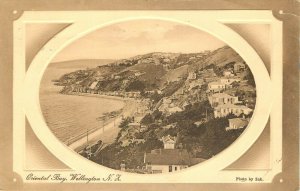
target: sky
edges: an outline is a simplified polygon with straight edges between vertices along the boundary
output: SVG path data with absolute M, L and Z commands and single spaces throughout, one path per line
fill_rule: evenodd
M 129 21 L 113 24 L 96 30 L 76 40 L 65 48 L 54 58 L 53 62 L 82 59 L 122 59 L 152 52 L 164 52 L 185 53 L 200 52 L 206 50 L 213 50 L 225 45 L 226 44 L 209 34 L 193 27 L 174 22 L 155 20 L 136 20 L 134 21 Z

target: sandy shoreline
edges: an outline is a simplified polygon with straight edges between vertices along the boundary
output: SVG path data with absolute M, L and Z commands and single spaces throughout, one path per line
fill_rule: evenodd
M 98 128 L 89 130 L 88 140 L 88 144 L 91 145 L 95 144 L 97 141 L 102 140 L 104 143 L 109 144 L 113 142 L 119 131 L 119 127 L 118 127 L 121 122 L 123 117 L 132 116 L 136 110 L 138 106 L 138 104 L 136 100 L 131 98 L 124 98 L 112 96 L 108 96 L 95 94 L 84 93 L 74 94 L 72 93 L 67 95 L 76 96 L 97 97 L 103 99 L 110 99 L 115 100 L 122 101 L 126 104 L 124 106 L 121 110 L 117 110 L 116 112 L 121 111 L 119 115 L 106 121 L 106 122 L 103 127 Z M 86 134 L 84 134 L 81 136 L 69 145 L 69 147 L 77 152 L 83 149 L 87 144 L 87 138 Z
M 126 101 L 135 100 L 132 98 L 127 98 L 123 97 L 125 98 L 114 96 L 103 95 L 97 94 L 85 93 L 81 93 L 75 92 L 77 93 L 73 93 L 65 94 L 66 95 L 83 96 L 88 97 L 96 97 L 106 99 L 121 101 Z

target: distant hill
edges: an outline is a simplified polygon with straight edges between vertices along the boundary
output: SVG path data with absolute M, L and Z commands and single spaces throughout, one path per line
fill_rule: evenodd
M 98 82 L 94 89 L 104 91 L 129 91 L 130 87 L 134 86 L 138 84 L 138 91 L 161 89 L 167 88 L 165 86 L 171 82 L 178 81 L 185 81 L 189 72 L 193 71 L 197 72 L 207 67 L 212 67 L 217 74 L 223 70 L 224 66 L 230 63 L 243 62 L 243 60 L 233 49 L 228 46 L 223 47 L 212 51 L 207 51 L 196 53 L 183 54 L 179 53 L 171 53 L 157 52 L 140 55 L 125 59 L 115 61 L 113 60 L 80 60 L 57 63 L 53 63 L 53 66 L 66 67 L 70 67 L 86 66 L 81 70 L 66 74 L 57 81 L 57 85 L 62 85 L 68 87 L 74 85 L 88 88 L 94 82 Z M 67 87 L 65 93 L 73 88 L 68 88 Z M 176 85 L 177 88 L 180 85 Z
M 113 62 L 116 60 L 108 59 L 85 59 L 81 60 L 72 60 L 68 61 L 56 62 L 50 63 L 49 67 L 54 67 L 63 69 L 64 68 L 80 68 L 85 69 L 90 68 L 94 68 L 98 66 L 108 64 Z
M 242 62 L 244 61 L 237 52 L 235 52 L 232 48 L 228 46 L 224 46 L 224 47 L 218 49 L 210 53 L 206 58 L 203 63 L 199 62 L 200 63 L 196 63 L 196 65 L 199 64 L 214 64 L 219 67 L 222 67 L 228 63 L 233 62 Z

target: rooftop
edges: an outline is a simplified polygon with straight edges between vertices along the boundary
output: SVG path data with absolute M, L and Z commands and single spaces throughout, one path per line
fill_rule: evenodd
M 153 165 L 191 165 L 191 159 L 186 149 L 154 149 L 156 150 L 152 150 L 151 153 L 146 153 L 144 159 L 145 163 L 150 163 Z
M 219 81 L 213 81 L 215 82 L 210 82 L 209 85 L 221 85 L 219 84 L 223 85 L 224 84 Z
M 223 93 L 222 93 L 216 93 L 211 96 L 212 97 L 235 97 L 230 95 L 229 94 Z
M 238 127 L 246 127 L 244 126 L 248 125 L 248 120 L 243 118 L 232 118 L 234 119 L 229 119 L 229 123 L 232 124 L 233 124 Z
M 234 108 L 247 109 L 251 109 L 247 107 L 248 106 L 242 105 L 236 105 L 228 103 L 220 105 L 219 105 L 215 108 Z
M 130 126 L 140 126 L 141 124 L 136 122 L 132 122 L 132 123 L 127 124 Z
M 169 135 L 162 137 L 162 141 L 165 142 L 169 142 L 170 141 L 175 142 L 176 141 L 176 137 L 173 137 Z

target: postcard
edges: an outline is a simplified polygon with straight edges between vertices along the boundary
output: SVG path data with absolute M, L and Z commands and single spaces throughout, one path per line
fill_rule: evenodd
M 10 136 L 2 139 L 10 142 L 4 148 L 12 155 L 10 165 L 2 168 L 4 180 L 2 189 L 69 189 L 73 188 L 90 189 L 167 190 L 172 188 L 189 189 L 219 190 L 226 184 L 229 190 L 295 190 L 299 187 L 298 164 L 299 153 L 298 148 L 298 74 L 297 53 L 289 51 L 296 44 L 290 38 L 298 29 L 288 32 L 291 23 L 295 22 L 285 9 L 277 12 L 271 9 L 259 10 L 244 10 L 240 9 L 224 10 L 176 9 L 176 2 L 173 9 L 131 9 L 114 10 L 109 8 L 96 10 L 21 10 L 17 8 L 11 11 L 10 54 L 13 58 L 11 63 L 4 59 L 2 65 L 3 83 L 7 80 L 2 101 L 9 100 L 3 107 L 3 116 L 7 119 L 3 126 L 10 130 Z

